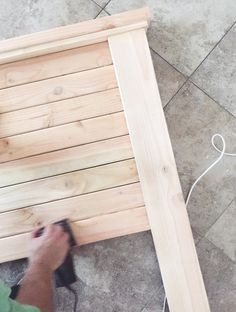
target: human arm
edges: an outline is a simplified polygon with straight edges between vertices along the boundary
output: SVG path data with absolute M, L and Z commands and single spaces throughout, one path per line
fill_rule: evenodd
M 19 303 L 38 307 L 41 312 L 53 312 L 53 273 L 63 262 L 68 252 L 69 248 L 68 236 L 59 225 L 49 225 L 45 230 L 42 236 L 36 238 L 36 232 L 33 233 L 30 244 L 29 266 L 20 288 L 19 293 L 16 299 Z

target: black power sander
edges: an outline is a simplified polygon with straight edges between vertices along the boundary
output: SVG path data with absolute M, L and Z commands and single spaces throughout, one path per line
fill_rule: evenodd
M 69 289 L 71 288 L 70 285 L 74 283 L 77 279 L 74 268 L 71 252 L 69 251 L 63 263 L 55 272 L 55 277 L 56 287 L 65 287 Z M 68 233 L 69 237 L 69 243 L 71 247 L 75 246 L 76 242 L 71 229 L 68 219 L 64 219 L 54 223 L 55 224 L 61 226 L 66 233 Z M 12 291 L 10 297 L 13 299 L 15 299 L 18 293 L 20 286 L 19 282 L 18 284 L 12 287 Z M 44 226 L 37 231 L 36 236 L 36 237 L 40 237 L 43 234 L 44 230 Z
M 63 263 L 55 272 L 55 277 L 56 287 L 66 287 L 70 285 L 75 282 L 76 282 L 77 279 L 75 273 L 73 263 L 71 252 L 69 251 Z M 76 246 L 76 242 L 71 229 L 68 219 L 64 219 L 54 223 L 55 225 L 59 225 L 63 228 L 64 232 L 68 233 L 69 237 L 69 241 L 70 247 Z M 40 237 L 43 233 L 44 231 L 44 227 L 38 230 L 36 234 L 36 237 Z

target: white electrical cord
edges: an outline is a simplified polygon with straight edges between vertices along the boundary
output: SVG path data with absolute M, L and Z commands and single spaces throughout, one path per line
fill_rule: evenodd
M 227 156 L 229 156 L 236 157 L 236 153 L 231 153 L 225 152 L 226 148 L 226 144 L 224 138 L 221 134 L 216 133 L 216 134 L 213 135 L 211 139 L 211 143 L 215 150 L 219 152 L 220 154 L 220 156 L 203 172 L 195 181 L 191 187 L 188 193 L 186 200 L 186 206 L 188 205 L 191 195 L 196 185 L 202 178 L 204 176 L 218 163 L 220 162 L 224 155 Z M 222 149 L 220 149 L 216 146 L 215 142 L 215 138 L 218 137 L 221 139 L 222 143 Z M 164 301 L 162 312 L 165 312 L 166 308 L 167 298 L 165 294 Z

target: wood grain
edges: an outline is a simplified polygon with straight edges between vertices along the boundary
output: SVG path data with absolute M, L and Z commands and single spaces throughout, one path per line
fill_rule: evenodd
M 42 179 L 3 188 L 0 189 L 0 212 L 8 211 L 33 205 L 44 203 L 55 200 L 83 194 L 97 191 L 122 185 L 133 183 L 138 181 L 138 175 L 136 169 L 135 161 L 132 158 L 131 160 L 127 160 L 96 167 L 59 175 L 52 177 Z
M 6 64 L 0 66 L 0 89 L 3 88 L 28 83 L 63 75 L 82 71 L 112 64 L 109 48 L 107 42 L 104 42 L 93 45 L 82 47 L 47 55 L 45 55 L 16 62 Z
M 72 122 L 79 121 L 89 118 L 95 117 L 120 111 L 123 109 L 120 98 L 119 90 L 115 88 L 116 89 L 112 89 L 91 94 L 59 101 L 47 104 L 46 104 L 1 114 L 0 117 L 0 138 L 37 130 L 48 128 Z
M 149 226 L 148 220 L 146 215 L 146 211 L 144 207 L 131 209 L 92 218 L 85 220 L 75 222 L 71 224 L 76 240 L 79 245 L 95 242 L 102 240 L 130 234 L 148 230 Z M 0 262 L 4 262 L 13 260 L 23 258 L 28 256 L 28 245 L 30 237 L 30 233 L 21 234 L 0 239 L 0 248 L 1 252 L 0 257 Z
M 64 199 L 44 204 L 37 205 L 0 214 L 0 237 L 10 236 L 31 231 L 35 228 L 43 226 L 68 217 L 72 221 L 76 221 L 90 218 L 107 214 L 143 206 L 144 204 L 141 188 L 139 183 L 135 183 L 128 185 L 122 186 L 110 189 Z
M 136 29 L 147 29 L 148 25 L 148 21 L 142 21 L 137 23 L 124 26 L 116 28 L 104 30 L 102 31 L 66 39 L 44 43 L 40 45 L 33 46 L 29 46 L 21 49 L 12 50 L 10 51 L 0 53 L 0 64 L 3 64 L 13 62 L 43 55 L 80 47 L 95 44 L 102 42 L 107 41 L 109 36 L 127 32 L 132 31 Z
M 148 7 L 139 9 L 125 12 L 93 20 L 86 21 L 79 23 L 56 28 L 23 36 L 0 41 L 0 53 L 4 52 L 17 49 L 21 49 L 25 47 L 37 45 L 48 42 L 60 40 L 92 33 L 123 26 L 135 23 L 142 21 L 149 21 L 150 17 Z
M 109 43 L 128 126 L 131 140 L 136 161 L 148 216 L 160 267 L 169 307 L 171 312 L 206 312 L 210 311 L 193 239 L 190 225 L 180 185 L 173 153 L 159 94 L 146 35 L 144 30 L 139 30 L 109 38 Z
M 27 84 L 22 85 L 0 90 L 0 113 L 2 113 L 43 104 L 92 93 L 114 88 L 117 86 L 114 70 L 112 65 L 108 66 L 102 67 L 86 71 L 53 78 Z
M 119 137 L 97 142 L 74 147 L 40 155 L 21 159 L 18 160 L 0 164 L 0 187 L 7 186 L 14 184 L 25 182 L 46 177 L 73 171 L 106 164 L 107 163 L 123 160 L 133 157 L 133 154 L 129 136 L 125 136 Z
M 35 155 L 79 145 L 119 136 L 126 135 L 128 132 L 123 112 L 121 112 L 76 122 L 56 127 L 9 137 L 0 140 L 0 162 L 5 162 L 30 156 Z

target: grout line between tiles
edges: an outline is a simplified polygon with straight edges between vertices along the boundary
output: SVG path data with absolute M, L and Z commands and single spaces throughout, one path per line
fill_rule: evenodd
M 91 0 L 92 2 L 100 8 L 102 9 L 104 8 L 95 1 L 96 0 Z M 100 13 L 99 12 L 99 14 L 100 14 Z M 95 16 L 95 18 L 96 18 L 96 17 Z
M 222 252 L 227 258 L 228 260 L 235 264 L 236 264 L 236 261 L 232 260 L 224 251 L 223 249 L 217 246 L 211 241 L 206 237 L 202 237 L 206 240 L 216 248 Z
M 107 10 L 103 9 L 103 11 L 104 11 L 110 16 L 111 15 Z
M 99 6 L 101 9 L 98 13 L 94 18 L 95 19 L 98 17 L 103 10 L 103 9 Z
M 165 105 L 163 108 L 165 112 L 166 109 L 168 105 L 169 106 L 170 103 L 175 96 L 177 96 L 178 93 L 182 90 L 189 80 L 189 78 L 186 79 L 186 80 L 182 85 L 173 95 L 170 99 Z
M 214 102 L 222 108 L 225 112 L 229 114 L 234 118 L 236 118 L 236 116 L 235 116 L 223 106 L 217 101 L 213 98 L 204 90 L 200 87 L 194 82 L 189 78 L 188 80 L 197 88 L 201 91 Z
M 198 69 L 202 64 L 208 57 L 213 51 L 220 43 L 229 32 L 234 26 L 236 23 L 236 22 L 234 22 L 225 33 L 221 38 L 213 47 L 206 56 L 200 63 L 192 73 L 188 76 L 187 76 L 170 63 L 162 56 L 158 53 L 152 48 L 150 46 L 150 49 L 165 61 L 174 69 L 179 73 L 185 77 L 187 77 L 186 81 L 183 84 L 173 95 L 163 108 L 166 109 L 169 104 L 172 100 L 181 90 L 186 84 L 186 83 L 190 81 L 192 83 L 200 90 L 205 94 L 218 105 L 219 105 L 227 112 L 231 115 L 231 116 L 236 117 L 226 109 L 219 103 L 203 90 L 198 86 L 191 80 L 192 77 Z
M 235 21 L 223 35 L 221 38 L 213 47 L 205 57 L 196 68 L 190 75 L 189 78 L 191 78 L 199 68 L 202 64 L 215 49 L 221 42 L 229 32 L 234 26 L 236 23 Z
M 107 13 L 110 15 L 110 13 L 108 13 L 105 9 L 109 4 L 111 1 L 112 0 L 109 0 L 103 8 L 106 12 Z
M 158 55 L 160 58 L 168 64 L 175 70 L 180 74 L 187 79 L 188 77 L 188 76 L 184 74 L 178 69 L 173 65 L 157 52 L 151 47 L 149 47 L 151 51 Z
M 207 238 L 207 234 L 209 233 L 212 228 L 217 222 L 226 211 L 231 205 L 234 201 L 236 198 L 236 197 L 234 197 L 222 212 L 213 223 L 208 229 L 205 234 L 204 237 Z

